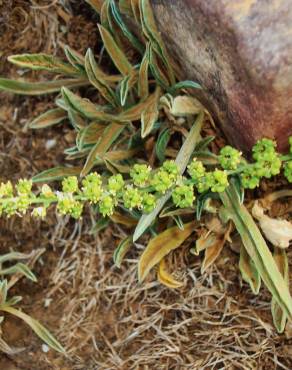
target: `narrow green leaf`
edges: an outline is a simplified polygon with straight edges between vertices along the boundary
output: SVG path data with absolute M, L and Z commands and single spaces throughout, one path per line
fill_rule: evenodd
M 112 36 L 103 26 L 99 25 L 98 25 L 101 36 L 105 47 L 113 62 L 117 68 L 124 76 L 132 73 L 133 69 L 132 65 L 131 65 L 123 51 L 119 48 Z
M 114 252 L 113 257 L 114 263 L 119 269 L 121 266 L 121 264 L 126 254 L 129 250 L 133 244 L 132 238 L 131 236 L 122 240 L 117 247 Z
M 128 95 L 130 86 L 129 85 L 130 80 L 130 76 L 125 76 L 122 80 L 120 86 L 120 103 L 122 107 L 126 104 L 126 102 Z
M 74 50 L 67 45 L 64 48 L 64 52 L 69 63 L 75 68 L 81 72 L 79 73 L 84 73 L 84 61 L 85 63 L 84 57 Z
M 147 43 L 146 48 L 146 50 L 144 55 L 139 69 L 138 86 L 138 94 L 141 99 L 145 99 L 148 97 L 149 93 L 149 83 L 148 79 L 149 61 L 149 53 L 150 43 Z
M 115 21 L 118 25 L 122 31 L 124 35 L 135 49 L 137 49 L 142 55 L 144 51 L 144 47 L 142 43 L 131 33 L 126 24 L 123 20 L 114 0 L 110 0 L 111 11 Z
M 84 79 L 67 79 L 57 80 L 46 82 L 39 82 L 33 83 L 21 81 L 12 80 L 3 78 L 0 78 L 0 89 L 5 91 L 17 94 L 28 95 L 38 95 L 51 93 L 55 92 L 59 92 L 63 86 L 70 88 L 80 87 L 88 85 L 88 81 Z
M 79 175 L 82 169 L 83 168 L 77 167 L 65 167 L 59 166 L 43 171 L 32 178 L 33 183 L 46 182 L 47 182 L 64 179 L 62 178 L 69 176 Z
M 169 89 L 169 93 L 174 94 L 177 90 L 184 89 L 190 89 L 188 88 L 195 89 L 202 89 L 201 85 L 197 83 L 192 81 L 186 80 L 187 81 L 182 81 L 177 83 L 174 85 Z
M 161 95 L 161 91 L 160 88 L 157 88 L 155 93 L 155 97 L 151 103 L 146 108 L 142 113 L 141 118 L 141 137 L 144 138 L 151 133 L 152 130 L 159 117 L 159 100 Z
M 286 283 L 277 266 L 269 249 L 256 224 L 244 205 L 240 204 L 237 193 L 232 184 L 223 193 L 219 193 L 221 200 L 228 211 L 240 235 L 247 252 L 253 261 L 262 279 L 277 303 L 288 317 L 292 317 L 292 301 L 289 290 Z
M 7 300 L 7 296 L 8 288 L 7 280 L 5 279 L 1 281 L 0 282 L 0 305 L 5 304 Z
M 1 305 L 0 310 L 7 312 L 21 319 L 27 324 L 28 324 L 35 333 L 47 344 L 52 348 L 57 351 L 65 354 L 65 350 L 62 346 L 48 330 L 41 324 L 36 320 L 32 318 L 28 315 L 21 311 L 13 307 L 12 307 L 5 305 Z
M 204 118 L 204 114 L 205 113 L 201 112 L 196 119 L 194 124 L 181 148 L 175 161 L 179 168 L 181 174 L 183 174 L 186 168 L 190 158 L 200 136 L 200 132 L 203 124 Z M 165 195 L 158 200 L 156 207 L 150 214 L 146 214 L 142 216 L 135 230 L 133 237 L 134 242 L 141 236 L 157 217 L 159 213 L 162 209 L 164 205 L 171 196 L 171 191 L 168 191 Z
M 42 114 L 29 123 L 28 127 L 32 129 L 39 129 L 49 127 L 57 124 L 67 118 L 67 112 L 62 109 L 58 108 L 54 109 L 52 109 Z
M 114 106 L 118 106 L 116 96 L 114 92 L 105 80 L 103 79 L 101 71 L 96 62 L 93 54 L 90 48 L 88 50 L 85 57 L 85 67 L 87 75 L 89 80 L 97 89 L 104 98 Z
M 68 107 L 65 107 L 69 110 L 67 112 L 69 120 L 71 124 L 77 132 L 86 127 L 87 125 L 86 121 L 80 114 L 75 111 L 71 109 L 68 109 Z
M 160 133 L 156 142 L 155 147 L 157 157 L 161 163 L 165 161 L 165 152 L 169 141 L 171 137 L 171 134 L 169 129 L 167 128 L 160 132 Z
M 10 267 L 4 269 L 0 269 L 0 275 L 11 275 L 16 273 L 20 273 L 22 274 L 29 279 L 35 282 L 37 281 L 37 278 L 29 268 L 28 266 L 22 263 L 17 263 L 17 264 Z
M 58 73 L 63 74 L 74 75 L 79 74 L 79 71 L 71 65 L 63 61 L 57 57 L 41 53 L 39 54 L 27 54 L 13 55 L 8 57 L 9 62 L 14 64 L 23 68 L 28 68 L 34 70 L 46 70 L 50 72 Z
M 86 176 L 88 174 L 95 164 L 97 157 L 103 154 L 108 151 L 108 150 L 115 141 L 119 136 L 125 127 L 125 126 L 114 122 L 107 126 L 107 128 L 105 129 L 103 134 L 98 141 L 94 146 L 90 152 L 83 168 L 80 175 L 82 176 Z

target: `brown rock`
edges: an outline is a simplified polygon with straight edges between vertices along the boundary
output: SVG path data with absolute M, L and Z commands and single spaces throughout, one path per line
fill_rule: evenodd
M 231 142 L 246 152 L 253 145 L 255 141 L 263 136 L 276 139 L 281 150 L 287 149 L 287 137 L 292 134 L 292 4 L 290 0 L 151 0 L 157 22 L 167 47 L 179 66 L 184 79 L 191 79 L 200 83 L 204 90 L 199 96 L 221 126 L 224 132 Z

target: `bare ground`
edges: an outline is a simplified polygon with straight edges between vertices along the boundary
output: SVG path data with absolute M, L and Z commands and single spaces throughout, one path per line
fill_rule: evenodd
M 29 252 L 38 248 L 45 248 L 45 252 L 36 264 L 34 270 L 38 277 L 38 283 L 34 284 L 22 278 L 11 293 L 23 295 L 22 309 L 45 324 L 58 338 L 67 349 L 67 358 L 51 350 L 47 353 L 42 352 L 42 343 L 24 324 L 7 315 L 3 327 L 3 336 L 7 342 L 16 347 L 25 347 L 24 351 L 14 356 L 0 355 L 0 369 L 11 370 L 80 369 L 84 370 L 115 369 L 292 369 L 292 328 L 288 327 L 282 336 L 276 333 L 271 321 L 269 293 L 263 288 L 258 296 L 253 296 L 248 286 L 242 282 L 238 272 L 238 255 L 227 247 L 210 271 L 200 275 L 201 257 L 191 256 L 188 247 L 194 243 L 194 238 L 168 259 L 170 268 L 179 277 L 185 281 L 185 286 L 178 290 L 170 290 L 160 285 L 152 274 L 144 285 L 138 285 L 136 272 L 137 260 L 144 245 L 138 245 L 128 256 L 120 270 L 113 266 L 112 255 L 119 240 L 126 235 L 127 230 L 114 226 L 94 236 L 89 234 L 93 217 L 89 212 L 79 223 L 57 218 L 52 211 L 48 220 L 41 222 L 32 221 L 28 216 L 21 219 L 0 220 L 1 233 L 0 240 L 1 254 L 10 250 Z M 78 1 L 36 1 L 14 0 L 0 3 L 0 42 L 1 48 L 0 75 L 17 77 L 17 69 L 9 67 L 5 57 L 10 54 L 41 51 L 61 54 L 62 43 L 67 43 L 80 52 L 89 47 L 96 48 L 99 43 L 95 25 L 96 19 L 87 6 Z M 0 181 L 10 178 L 14 181 L 20 177 L 29 177 L 42 170 L 64 162 L 63 148 L 73 141 L 70 128 L 66 125 L 52 129 L 33 132 L 24 128 L 28 120 L 51 106 L 51 97 L 33 98 L 18 97 L 1 94 L 0 119 Z M 263 185 L 261 192 L 268 190 Z

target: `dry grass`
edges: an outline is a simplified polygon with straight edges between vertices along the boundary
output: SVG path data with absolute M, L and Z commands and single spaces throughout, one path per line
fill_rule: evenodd
M 28 252 L 40 247 L 47 249 L 34 268 L 40 280 L 36 285 L 22 279 L 15 288 L 15 293 L 24 295 L 23 309 L 45 323 L 58 337 L 69 353 L 67 359 L 51 351 L 47 353 L 42 352 L 40 341 L 23 325 L 7 317 L 4 329 L 5 339 L 12 344 L 26 347 L 25 351 L 11 358 L 0 356 L 0 369 L 42 370 L 49 369 L 60 370 L 141 369 L 145 370 L 204 369 L 292 369 L 292 328 L 288 327 L 284 336 L 277 335 L 272 324 L 269 305 L 270 295 L 264 290 L 255 298 L 240 278 L 238 272 L 238 256 L 227 247 L 214 267 L 205 274 L 200 274 L 201 257 L 191 256 L 188 243 L 168 259 L 170 270 L 186 283 L 183 289 L 172 291 L 157 284 L 154 271 L 145 284 L 139 286 L 136 272 L 137 260 L 145 243 L 136 245 L 126 258 L 120 271 L 113 266 L 112 255 L 116 245 L 128 231 L 114 226 L 94 236 L 89 234 L 93 215 L 88 213 L 78 224 L 63 218 L 58 220 L 52 212 L 47 221 L 41 223 L 33 222 L 27 217 L 0 222 L 1 232 L 0 240 L 1 253 L 11 249 Z M 1 74 L 15 76 L 15 69 L 10 70 L 4 60 L 5 56 L 12 53 L 45 51 L 60 53 L 61 44 L 68 41 L 77 51 L 96 44 L 95 21 L 87 7 L 79 7 L 78 2 L 58 1 L 34 1 L 14 0 L 2 5 L 1 16 L 6 22 L 5 34 L 0 41 L 4 46 L 0 63 Z M 4 103 L 0 109 L 0 177 L 16 179 L 20 176 L 28 176 L 63 161 L 62 149 L 72 140 L 68 127 L 33 133 L 24 128 L 27 119 L 50 106 L 49 99 L 9 97 L 2 95 Z M 50 149 L 46 149 L 47 140 L 55 140 L 56 145 Z

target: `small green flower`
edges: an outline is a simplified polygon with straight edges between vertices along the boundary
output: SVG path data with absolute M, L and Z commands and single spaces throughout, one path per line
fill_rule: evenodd
M 213 184 L 213 177 L 211 172 L 206 172 L 205 175 L 197 179 L 196 184 L 195 184 L 199 193 L 201 193 L 205 192 L 209 190 Z
M 99 205 L 99 210 L 103 217 L 110 216 L 114 213 L 114 210 L 115 202 L 112 196 L 110 195 L 103 195 L 100 200 Z
M 142 201 L 143 199 L 140 191 L 139 190 L 139 189 L 133 187 L 132 185 L 128 185 L 123 193 L 123 198 L 124 206 L 130 210 L 136 207 L 139 208 L 142 206 Z
M 255 164 L 255 169 L 257 170 L 257 174 L 259 177 L 263 177 L 270 178 L 273 176 L 278 175 L 280 172 L 282 163 L 280 159 L 277 155 L 274 155 L 273 159 L 272 161 L 264 160 L 258 160 Z
M 115 195 L 120 191 L 121 191 L 124 186 L 124 182 L 123 178 L 121 174 L 111 176 L 108 180 L 108 189 L 111 194 Z
M 159 169 L 153 176 L 150 183 L 154 188 L 157 192 L 164 193 L 174 185 L 174 180 L 170 174 L 166 171 L 162 169 Z
M 226 170 L 235 170 L 238 166 L 240 162 L 242 153 L 232 147 L 227 145 L 220 150 L 220 153 L 218 157 L 219 162 L 222 168 Z
M 264 138 L 260 140 L 254 145 L 254 146 L 252 150 L 253 154 L 253 158 L 257 161 L 261 160 L 272 161 L 275 155 L 276 151 L 275 152 L 276 146 L 276 142 L 272 140 Z
M 58 212 L 63 215 L 69 215 L 76 219 L 78 219 L 81 215 L 83 207 L 82 203 L 74 199 L 72 193 L 67 193 L 57 192 L 57 199 L 58 197 L 57 208 Z
M 151 171 L 151 167 L 145 164 L 135 164 L 131 170 L 130 173 L 130 175 L 133 180 L 134 185 L 141 187 L 146 185 L 149 180 L 150 175 Z
M 284 174 L 287 179 L 289 183 L 292 183 L 292 160 L 291 160 L 287 162 L 286 161 L 284 168 Z
M 64 178 L 62 182 L 62 191 L 66 193 L 74 193 L 78 191 L 78 180 L 76 176 L 70 176 L 65 178 Z
M 39 218 L 44 219 L 46 216 L 47 212 L 46 207 L 37 207 L 32 210 L 31 215 L 36 218 Z
M 31 193 L 32 185 L 32 181 L 30 180 L 24 179 L 20 179 L 18 182 L 18 184 L 16 186 L 17 193 L 20 195 L 30 195 Z
M 15 205 L 16 211 L 21 212 L 19 213 L 25 214 L 31 204 L 31 199 L 28 195 L 24 194 L 17 197 L 15 199 Z
M 83 179 L 82 183 L 83 187 L 82 186 L 83 195 L 91 202 L 95 204 L 101 199 L 102 191 L 103 193 L 102 186 L 102 180 L 100 175 L 95 172 L 89 174 Z
M 10 198 L 2 204 L 2 212 L 9 218 L 17 213 L 17 203 L 16 198 Z
M 183 208 L 192 207 L 195 199 L 193 186 L 191 185 L 186 185 L 182 184 L 175 187 L 172 193 L 172 199 L 174 204 L 178 207 Z
M 8 182 L 0 184 L 0 199 L 6 197 L 13 197 L 13 187 L 10 181 L 8 181 Z
M 50 186 L 46 184 L 44 184 L 41 189 L 41 195 L 45 198 L 50 198 L 54 197 L 54 194 Z
M 205 175 L 206 171 L 206 169 L 201 161 L 198 161 L 195 157 L 187 167 L 190 177 L 194 180 L 195 184 L 199 181 L 200 177 L 201 178 Z
M 173 182 L 175 182 L 177 179 L 179 175 L 179 170 L 177 165 L 174 160 L 167 160 L 163 163 L 162 168 L 162 169 L 166 171 L 169 175 Z
M 259 186 L 260 182 L 260 179 L 258 167 L 256 163 L 248 166 L 241 174 L 241 178 L 242 186 L 247 189 L 253 189 Z
M 153 194 L 149 193 L 145 193 L 143 196 L 142 203 L 142 208 L 145 213 L 149 213 L 153 211 L 156 205 L 156 198 Z
M 211 173 L 212 177 L 211 191 L 214 192 L 223 192 L 228 186 L 228 175 L 226 171 L 216 169 Z

